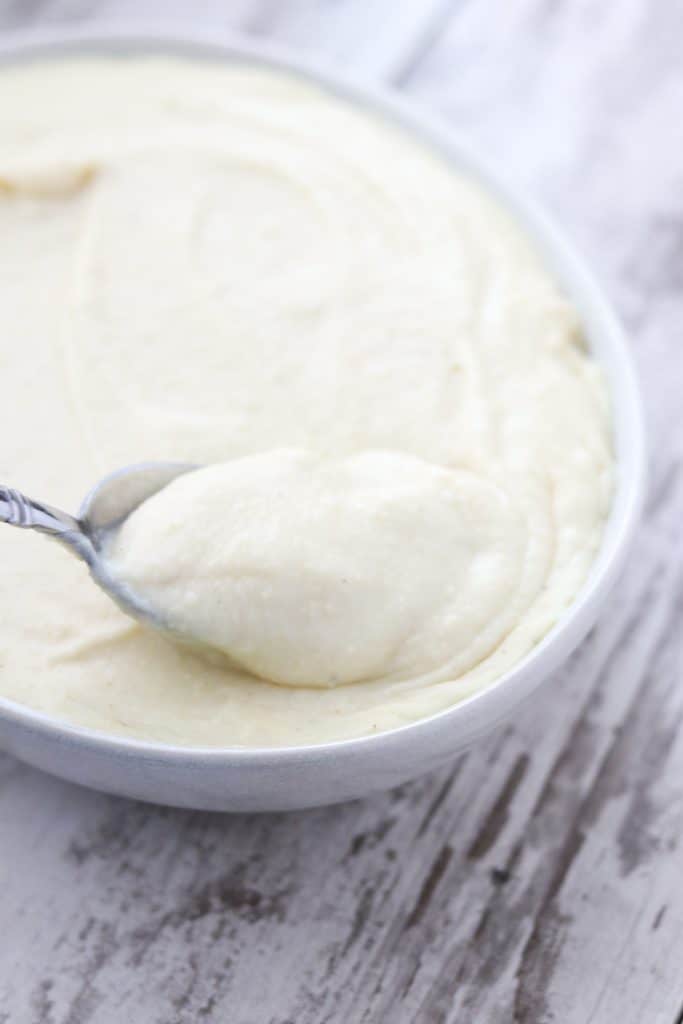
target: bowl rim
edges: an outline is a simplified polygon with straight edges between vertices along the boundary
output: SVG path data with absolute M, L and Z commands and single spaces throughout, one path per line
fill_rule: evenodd
M 612 504 L 599 550 L 582 588 L 549 632 L 513 667 L 489 685 L 433 715 L 380 732 L 329 742 L 278 747 L 190 746 L 129 737 L 80 726 L 0 695 L 0 721 L 19 726 L 38 736 L 68 743 L 90 751 L 152 764 L 276 767 L 358 756 L 361 752 L 381 755 L 402 750 L 409 743 L 452 732 L 458 722 L 470 733 L 486 731 L 528 697 L 566 658 L 591 628 L 600 607 L 621 571 L 643 507 L 646 473 L 645 421 L 638 385 L 622 327 L 590 270 L 545 211 L 518 187 L 510 183 L 438 114 L 415 100 L 367 78 L 355 78 L 271 42 L 255 41 L 233 32 L 174 28 L 146 22 L 131 24 L 115 22 L 97 28 L 81 27 L 9 33 L 0 41 L 0 66 L 66 57 L 125 56 L 178 57 L 225 64 L 255 64 L 300 77 L 361 109 L 367 109 L 433 149 L 458 170 L 469 176 L 506 209 L 536 246 L 564 291 L 578 310 L 591 347 L 608 378 L 615 450 L 616 478 Z

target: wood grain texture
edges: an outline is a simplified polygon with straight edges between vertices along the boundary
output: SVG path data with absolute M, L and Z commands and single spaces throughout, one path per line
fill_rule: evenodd
M 683 639 L 683 341 L 683 187 L 682 5 L 631 0 L 606 5 L 595 0 L 458 0 L 445 4 L 380 0 L 244 0 L 229 4 L 160 5 L 104 0 L 6 0 L 0 4 L 0 30 L 35 21 L 154 15 L 270 35 L 370 74 L 388 75 L 469 135 L 514 178 L 543 196 L 595 266 L 629 329 L 644 388 L 652 443 L 651 497 L 634 556 L 597 629 L 552 684 L 509 724 L 445 771 L 362 803 L 284 816 L 225 817 L 146 807 L 76 789 L 0 757 L 0 1024 L 113 1024 L 125 1020 L 164 1024 L 332 1024 L 393 1021 L 409 1024 L 681 1024 L 683 1003 Z

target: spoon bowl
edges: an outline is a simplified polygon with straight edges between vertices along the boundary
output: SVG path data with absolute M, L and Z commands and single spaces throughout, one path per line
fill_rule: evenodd
M 94 581 L 125 613 L 153 628 L 177 637 L 177 632 L 158 610 L 123 581 L 111 574 L 105 554 L 105 549 L 113 534 L 140 505 L 181 475 L 199 467 L 193 464 L 177 462 L 145 462 L 121 468 L 102 478 L 89 492 L 75 517 L 54 507 L 29 498 L 17 490 L 0 485 L 0 523 L 40 532 L 61 543 L 86 564 Z

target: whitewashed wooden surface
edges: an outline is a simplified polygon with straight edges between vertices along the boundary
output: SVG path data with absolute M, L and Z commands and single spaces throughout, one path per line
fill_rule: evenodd
M 653 457 L 648 511 L 631 564 L 598 627 L 569 665 L 523 715 L 445 771 L 362 803 L 285 816 L 223 817 L 142 806 L 68 786 L 0 755 L 0 1024 L 204 1024 L 394 1024 L 614 1024 L 681 1024 L 683 1018 L 683 266 L 683 5 L 677 0 L 261 0 L 152 4 L 126 0 L 0 0 L 0 33 L 36 25 L 147 19 L 269 36 L 396 84 L 464 130 L 516 180 L 542 196 L 592 262 L 628 327 L 646 395 Z

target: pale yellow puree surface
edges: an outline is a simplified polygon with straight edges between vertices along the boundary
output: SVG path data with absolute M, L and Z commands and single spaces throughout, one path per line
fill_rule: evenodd
M 41 61 L 0 71 L 0 370 L 3 421 L 0 480 L 72 510 L 99 475 L 145 459 L 186 460 L 209 467 L 179 480 L 135 513 L 113 556 L 122 572 L 229 657 L 219 668 L 129 621 L 93 584 L 83 565 L 39 536 L 0 527 L 0 694 L 76 723 L 113 733 L 188 745 L 261 746 L 318 743 L 387 730 L 447 708 L 506 673 L 546 634 L 578 593 L 599 547 L 611 494 L 612 456 L 609 408 L 601 374 L 585 349 L 576 315 L 520 227 L 481 189 L 403 131 L 294 77 L 253 67 L 223 67 L 167 58 Z

